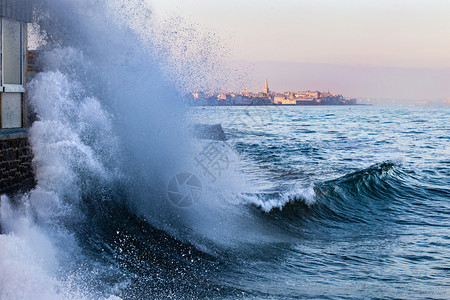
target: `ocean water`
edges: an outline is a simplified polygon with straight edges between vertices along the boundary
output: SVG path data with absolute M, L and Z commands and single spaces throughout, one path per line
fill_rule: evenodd
M 55 224 L 45 224 L 36 217 L 30 219 L 11 209 L 3 197 L 2 224 L 10 234 L 1 235 L 0 260 L 2 267 L 0 294 L 4 299 L 27 298 L 31 295 L 44 299 L 51 298 L 196 299 L 302 299 L 306 298 L 335 299 L 447 299 L 450 286 L 449 216 L 450 212 L 449 109 L 445 107 L 387 107 L 365 106 L 320 107 L 195 107 L 189 109 L 190 119 L 205 123 L 221 123 L 228 138 L 227 142 L 200 140 L 195 157 L 212 145 L 216 145 L 231 162 L 219 174 L 211 167 L 210 172 L 216 175 L 214 183 L 201 167 L 198 176 L 205 191 L 192 206 L 171 208 L 182 217 L 194 215 L 198 222 L 175 223 L 179 230 L 161 229 L 129 203 L 126 184 L 115 182 L 120 188 L 112 187 L 110 183 L 89 181 L 87 189 L 81 196 L 75 214 L 72 207 L 69 217 L 77 216 L 79 220 L 67 220 L 48 212 L 48 193 L 38 187 L 26 201 L 36 213 L 51 215 Z M 207 214 L 214 214 L 216 210 L 206 209 L 211 202 L 221 209 L 212 221 Z M 230 184 L 227 175 L 244 180 L 244 184 Z M 222 187 L 223 182 L 238 188 L 235 192 Z M 191 170 L 194 174 L 199 167 L 194 165 Z M 167 197 L 160 201 L 171 202 Z
M 120 1 L 116 0 L 37 0 L 35 31 L 41 42 L 39 60 L 43 71 L 27 85 L 29 110 L 36 118 L 30 129 L 37 186 L 26 194 L 1 195 L 0 218 L 0 299 L 243 299 L 363 298 L 446 299 L 449 293 L 450 247 L 449 230 L 450 198 L 449 107 L 387 107 L 367 106 L 301 107 L 256 106 L 240 107 L 185 107 L 179 86 L 191 72 L 185 72 L 171 51 L 180 41 L 176 31 L 159 30 L 152 20 L 151 6 L 139 0 Z M 228 138 L 226 142 L 197 139 L 193 135 L 194 124 L 221 124 Z M 209 60 L 194 52 L 195 60 L 180 56 L 193 67 L 203 71 Z M 216 46 L 202 39 L 201 54 Z
M 241 291 L 251 298 L 324 298 L 337 299 L 348 298 L 447 299 L 450 289 L 449 271 L 450 179 L 450 111 L 448 107 L 422 107 L 332 106 L 326 107 L 261 107 L 201 108 L 195 109 L 196 118 L 222 123 L 233 147 L 237 151 L 245 166 L 242 172 L 260 189 L 258 197 L 245 206 L 251 216 L 269 224 L 268 236 L 273 231 L 282 232 L 285 236 L 273 242 L 234 248 L 224 264 L 228 267 L 221 275 L 224 283 Z

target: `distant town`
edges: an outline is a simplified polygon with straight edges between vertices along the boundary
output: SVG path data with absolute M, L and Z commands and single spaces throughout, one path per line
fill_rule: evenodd
M 214 93 L 194 92 L 186 95 L 186 100 L 190 105 L 199 106 L 228 106 L 251 105 L 357 105 L 357 100 L 352 98 L 345 98 L 341 95 L 328 92 L 312 91 L 285 92 L 283 93 L 274 92 L 269 89 L 268 80 L 266 77 L 265 86 L 262 92 L 251 92 L 247 91 L 243 92 L 230 92 Z

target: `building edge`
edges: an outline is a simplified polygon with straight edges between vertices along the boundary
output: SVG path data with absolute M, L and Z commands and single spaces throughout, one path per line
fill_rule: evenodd
M 27 111 L 25 86 L 27 81 L 28 58 L 27 39 L 27 28 L 26 24 L 32 21 L 32 10 L 33 0 L 0 0 L 0 36 L 2 43 L 0 50 L 0 164 L 0 196 L 6 194 L 13 200 L 15 195 L 28 192 L 35 187 L 36 183 L 33 165 L 33 155 L 28 134 L 29 123 Z M 2 204 L 2 197 L 0 197 L 0 208 Z M 2 229 L 0 223 L 0 234 Z

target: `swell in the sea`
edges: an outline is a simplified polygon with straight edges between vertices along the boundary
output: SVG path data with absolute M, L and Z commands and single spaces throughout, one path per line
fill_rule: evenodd
M 410 170 L 405 169 L 400 163 L 388 161 L 357 171 L 336 179 L 322 182 L 317 182 L 308 187 L 293 188 L 286 192 L 280 191 L 256 194 L 246 194 L 245 197 L 256 216 L 263 218 L 274 226 L 295 235 L 300 233 L 308 226 L 312 226 L 316 230 L 331 228 L 347 230 L 352 226 L 359 228 L 374 228 L 380 226 L 396 228 L 400 225 L 417 225 L 415 218 L 411 218 L 411 215 L 419 214 L 418 207 L 423 208 L 429 206 L 429 209 L 433 209 L 433 202 L 426 199 L 440 200 L 445 201 L 450 195 L 449 190 L 441 187 L 437 188 L 424 183 L 417 174 Z
M 150 50 L 156 44 L 135 30 L 150 16 L 147 7 L 139 1 L 95 1 L 39 1 L 35 18 L 42 41 L 40 59 L 43 70 L 28 86 L 30 108 L 37 117 L 30 130 L 30 140 L 33 148 L 37 187 L 25 195 L 2 196 L 0 218 L 3 233 L 0 237 L 0 298 L 66 299 L 117 298 L 198 298 L 240 295 L 241 291 L 230 288 L 215 279 L 227 257 L 227 249 L 236 249 L 243 245 L 255 245 L 286 240 L 306 221 L 332 227 L 351 222 L 374 224 L 387 213 L 400 213 L 399 205 L 408 206 L 408 195 L 422 193 L 413 176 L 394 163 L 386 162 L 333 180 L 270 193 L 247 193 L 254 188 L 246 184 L 238 172 L 239 156 L 218 141 L 235 163 L 226 175 L 213 184 L 200 172 L 203 184 L 202 199 L 188 210 L 175 207 L 167 198 L 167 183 L 179 172 L 193 171 L 193 157 L 206 143 L 191 139 L 179 93 L 162 69 L 161 52 L 157 55 Z M 448 191 L 440 190 L 435 192 L 448 197 Z

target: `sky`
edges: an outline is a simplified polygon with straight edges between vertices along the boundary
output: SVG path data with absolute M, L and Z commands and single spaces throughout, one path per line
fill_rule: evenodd
M 263 87 L 265 75 L 269 77 L 270 85 L 273 90 L 325 89 L 353 97 L 364 97 L 410 99 L 450 99 L 450 31 L 450 0 L 271 0 L 149 0 L 157 15 L 177 15 L 207 31 L 217 33 L 229 47 L 232 59 L 246 61 L 254 66 L 253 76 L 259 78 Z

